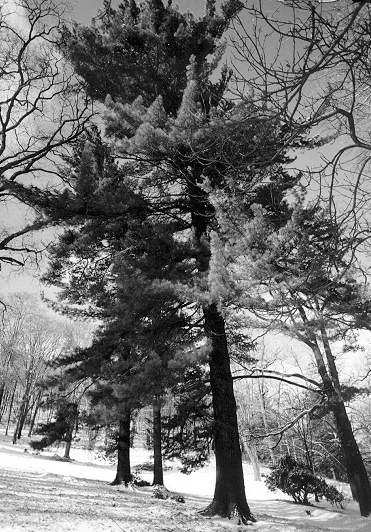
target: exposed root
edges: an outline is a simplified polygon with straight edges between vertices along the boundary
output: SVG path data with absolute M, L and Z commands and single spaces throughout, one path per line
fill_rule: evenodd
M 131 476 L 130 479 L 125 479 L 127 480 L 121 479 L 116 477 L 110 484 L 110 485 L 115 486 L 121 485 L 125 485 L 125 487 L 129 487 L 127 486 L 133 483 L 133 479 Z
M 226 507 L 219 502 L 214 500 L 204 509 L 199 512 L 200 515 L 207 517 L 219 516 L 219 517 L 231 519 L 236 520 L 238 525 L 247 525 L 256 522 L 256 519 L 250 511 L 248 507 L 246 508 L 242 508 L 236 503 L 231 503 Z

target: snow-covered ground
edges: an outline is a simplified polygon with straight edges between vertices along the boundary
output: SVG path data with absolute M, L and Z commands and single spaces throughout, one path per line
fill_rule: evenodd
M 182 475 L 176 468 L 165 471 L 165 483 L 168 489 L 185 494 L 186 503 L 182 504 L 172 501 L 164 501 L 151 498 L 151 488 L 142 488 L 136 491 L 108 485 L 114 478 L 115 468 L 98 459 L 93 452 L 77 449 L 71 451 L 72 462 L 64 462 L 56 458 L 53 452 L 36 456 L 23 444 L 14 446 L 3 440 L 0 444 L 0 531 L 48 531 L 99 532 L 103 531 L 146 532 L 206 532 L 241 531 L 245 529 L 229 520 L 217 519 L 205 519 L 196 512 L 206 505 L 212 496 L 215 472 L 212 464 L 189 475 Z M 315 531 L 371 531 L 371 520 L 359 517 L 356 506 L 352 503 L 347 504 L 345 510 L 338 510 L 324 504 L 313 507 L 300 506 L 293 503 L 283 493 L 271 493 L 262 482 L 253 482 L 250 467 L 245 465 L 245 478 L 247 498 L 258 521 L 249 530 L 276 532 Z M 132 464 L 137 465 L 150 460 L 149 452 L 135 448 L 132 453 Z M 143 471 L 141 477 L 151 480 L 151 472 Z

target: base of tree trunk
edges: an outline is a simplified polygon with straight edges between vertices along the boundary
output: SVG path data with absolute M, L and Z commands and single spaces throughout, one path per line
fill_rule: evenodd
M 159 397 L 155 397 L 153 401 L 153 452 L 154 456 L 153 463 L 153 486 L 163 486 L 164 482 L 163 474 L 162 451 L 162 430 L 161 407 L 161 401 Z
M 207 507 L 198 513 L 203 516 L 208 517 L 218 516 L 224 518 L 232 519 L 236 520 L 239 525 L 247 525 L 256 522 L 256 519 L 253 515 L 248 507 L 244 507 L 236 503 L 231 503 L 227 504 L 219 501 L 213 500 Z
M 203 309 L 205 321 L 205 331 L 211 343 L 211 349 L 209 354 L 210 380 L 214 418 L 214 446 L 216 473 L 215 488 L 212 503 L 201 513 L 206 516 L 218 516 L 236 520 L 241 524 L 247 524 L 255 521 L 246 499 L 238 425 L 236 403 L 234 395 L 233 385 L 224 319 L 215 303 Z
M 133 479 L 131 475 L 129 479 L 125 479 L 116 477 L 110 484 L 110 485 L 114 486 L 119 485 L 123 485 L 124 483 L 125 487 L 128 487 L 133 481 Z
M 335 419 L 337 431 L 343 452 L 349 482 L 353 499 L 359 504 L 361 516 L 368 517 L 371 515 L 371 485 L 364 462 L 354 435 L 352 428 L 344 403 L 335 396 L 335 400 L 333 400 L 332 409 Z

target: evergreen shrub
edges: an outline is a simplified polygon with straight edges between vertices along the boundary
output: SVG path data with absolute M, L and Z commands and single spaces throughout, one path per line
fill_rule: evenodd
M 289 455 L 285 455 L 275 466 L 265 480 L 267 487 L 272 491 L 279 489 L 293 498 L 296 503 L 301 504 L 309 504 L 308 496 L 313 495 L 318 500 L 323 498 L 331 503 L 343 508 L 344 496 L 335 486 L 327 484 L 327 482 L 314 474 L 306 464 L 298 462 Z

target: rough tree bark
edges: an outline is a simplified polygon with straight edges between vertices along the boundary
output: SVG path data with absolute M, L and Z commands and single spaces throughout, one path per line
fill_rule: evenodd
M 353 432 L 343 401 L 336 398 L 337 393 L 330 399 L 331 403 L 331 408 L 334 414 L 338 435 L 344 455 L 346 469 L 352 493 L 359 505 L 361 515 L 366 517 L 371 515 L 371 488 L 370 483 L 364 463 L 356 441 Z
M 33 364 L 31 364 L 27 371 L 26 384 L 22 399 L 20 408 L 16 427 L 13 438 L 13 444 L 15 444 L 17 439 L 20 439 L 22 434 L 23 428 L 26 421 L 27 416 L 29 408 L 30 395 L 32 384 Z
M 329 402 L 329 406 L 334 415 L 337 435 L 343 452 L 348 479 L 351 489 L 353 498 L 358 502 L 361 515 L 367 517 L 371 515 L 371 486 L 363 460 L 353 433 L 352 427 L 347 413 L 342 395 L 339 377 L 335 361 L 326 329 L 324 318 L 320 315 L 321 324 L 319 332 L 325 354 L 325 358 L 322 353 L 316 334 L 308 328 L 308 340 L 307 345 L 312 349 L 319 374 L 323 384 L 323 389 Z M 303 307 L 298 307 L 303 323 L 307 326 L 308 320 Z M 326 357 L 327 367 L 325 362 Z
M 321 336 L 327 362 L 328 370 L 331 380 L 331 386 L 328 390 L 327 393 L 331 409 L 334 415 L 337 432 L 343 452 L 347 474 L 353 497 L 358 502 L 361 515 L 366 517 L 371 515 L 371 485 L 363 459 L 353 433 L 352 427 L 342 398 L 340 381 L 335 361 L 325 327 L 321 326 Z
M 125 484 L 126 487 L 131 482 L 132 478 L 130 460 L 130 434 L 131 412 L 130 408 L 126 408 L 122 414 L 119 424 L 118 443 L 118 447 L 117 454 L 118 458 L 116 476 L 111 485 L 116 485 Z
M 153 439 L 154 461 L 154 468 L 153 485 L 164 485 L 163 475 L 162 452 L 162 432 L 161 409 L 161 402 L 160 398 L 156 397 L 153 401 Z
M 209 363 L 214 421 L 214 449 L 216 464 L 216 480 L 213 500 L 200 514 L 207 516 L 217 515 L 230 518 L 236 516 L 244 525 L 255 520 L 246 500 L 238 426 L 237 413 L 224 320 L 216 304 L 212 303 L 203 308 L 204 324 L 205 333 L 210 343 Z M 198 250 L 197 262 L 199 272 L 205 275 L 209 270 L 211 254 L 209 243 L 209 227 L 214 215 L 214 208 L 210 203 L 206 192 L 198 186 L 202 172 L 202 168 L 194 168 L 188 184 L 188 194 L 190 203 L 192 224 L 194 231 L 194 240 Z
M 214 417 L 214 447 L 216 463 L 216 481 L 213 501 L 201 514 L 206 515 L 217 515 L 230 518 L 236 516 L 244 524 L 255 520 L 251 512 L 246 499 L 237 421 L 236 405 L 233 388 L 233 381 L 230 368 L 230 362 L 226 337 L 224 320 L 217 308 L 216 304 L 212 304 L 204 308 L 205 330 L 211 346 L 209 357 L 210 371 L 210 379 Z
M 347 474 L 353 497 L 358 502 L 361 515 L 366 517 L 371 515 L 371 488 L 366 469 L 357 443 L 355 439 L 349 418 L 347 414 L 341 392 L 341 388 L 335 362 L 325 328 L 323 325 L 320 331 L 327 362 L 327 368 L 315 333 L 310 333 L 308 345 L 313 351 L 318 371 L 323 383 L 324 392 L 329 402 L 329 406 L 334 415 L 337 434 L 343 452 Z M 308 323 L 303 309 L 299 309 L 304 323 Z

